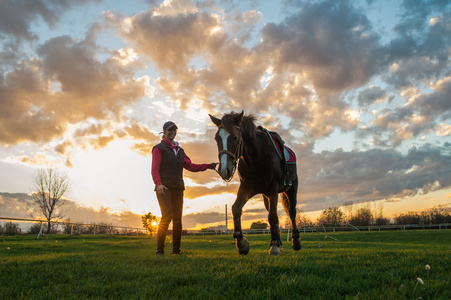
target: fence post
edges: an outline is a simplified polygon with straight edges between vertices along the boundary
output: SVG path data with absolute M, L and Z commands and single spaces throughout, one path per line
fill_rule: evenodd
M 40 235 L 41 235 L 43 226 L 43 222 L 41 221 L 40 220 L 41 225 L 40 226 L 40 230 L 38 234 L 37 239 L 39 239 Z
M 74 224 L 72 222 L 71 227 L 71 235 L 73 235 L 73 228 Z

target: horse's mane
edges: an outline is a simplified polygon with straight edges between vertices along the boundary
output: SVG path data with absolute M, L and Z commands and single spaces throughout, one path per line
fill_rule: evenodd
M 256 135 L 256 127 L 254 123 L 256 119 L 253 115 L 244 115 L 240 125 L 240 128 L 244 139 L 253 140 Z M 226 130 L 234 135 L 239 135 L 235 122 L 236 118 L 241 114 L 232 111 L 232 112 L 223 116 L 222 120 L 222 124 Z

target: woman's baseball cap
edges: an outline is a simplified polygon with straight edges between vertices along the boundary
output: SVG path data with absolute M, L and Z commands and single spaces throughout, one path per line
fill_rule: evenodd
M 174 127 L 176 128 L 174 129 L 178 129 L 177 125 L 173 122 L 172 121 L 168 121 L 164 123 L 163 127 L 163 131 L 168 130 Z M 161 131 L 160 135 L 162 133 Z

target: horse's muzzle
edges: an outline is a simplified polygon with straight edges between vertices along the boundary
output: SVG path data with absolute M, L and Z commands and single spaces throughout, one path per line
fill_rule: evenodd
M 224 169 L 219 169 L 218 174 L 220 175 L 222 179 L 226 181 L 230 181 L 232 179 L 233 175 L 233 169 L 227 168 L 222 168 Z

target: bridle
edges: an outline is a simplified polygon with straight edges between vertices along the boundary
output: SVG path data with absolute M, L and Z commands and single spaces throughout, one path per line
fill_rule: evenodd
M 233 158 L 233 169 L 231 177 L 229 179 L 225 179 L 223 178 L 224 181 L 229 182 L 232 180 L 237 167 L 238 160 L 239 160 L 243 152 L 243 140 L 241 131 L 240 127 L 236 126 L 238 130 L 239 133 L 238 144 L 236 148 L 235 152 L 233 152 L 226 150 L 220 150 L 218 154 L 218 158 L 220 162 L 221 156 L 223 154 L 225 154 Z M 218 127 L 219 129 L 223 128 L 225 130 L 223 126 L 222 125 Z M 215 170 L 219 175 L 219 171 L 215 169 Z

